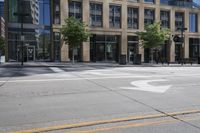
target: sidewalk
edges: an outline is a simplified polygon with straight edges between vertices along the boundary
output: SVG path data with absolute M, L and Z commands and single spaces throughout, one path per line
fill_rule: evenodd
M 200 64 L 191 64 L 172 64 L 158 64 L 142 63 L 141 65 L 137 65 L 131 64 L 130 63 L 125 65 L 121 65 L 117 63 L 81 63 L 83 62 L 73 63 L 75 64 L 71 63 L 67 62 L 68 63 L 60 62 L 24 62 L 23 68 L 24 67 L 68 67 L 72 68 L 71 67 L 75 68 L 80 67 L 200 67 Z M 11 68 L 22 67 L 21 64 L 21 62 L 5 62 L 0 64 L 0 68 Z

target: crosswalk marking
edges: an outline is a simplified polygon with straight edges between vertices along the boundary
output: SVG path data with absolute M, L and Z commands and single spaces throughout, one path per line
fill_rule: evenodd
M 61 73 L 65 72 L 65 71 L 57 67 L 50 67 L 51 70 L 57 73 Z

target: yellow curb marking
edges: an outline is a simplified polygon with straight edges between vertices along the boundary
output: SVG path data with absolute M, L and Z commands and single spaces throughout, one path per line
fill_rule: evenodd
M 14 131 L 8 132 L 11 133 L 30 133 L 41 132 L 45 132 L 64 129 L 78 128 L 82 127 L 93 126 L 103 124 L 108 124 L 120 122 L 123 122 L 137 120 L 148 119 L 159 118 L 163 117 L 176 116 L 180 115 L 196 113 L 200 113 L 200 109 L 197 110 L 191 110 L 179 112 L 176 112 L 168 113 L 168 115 L 162 114 L 147 115 L 143 116 L 135 116 L 122 118 L 118 118 L 109 120 L 104 120 L 88 122 L 79 123 L 71 124 L 67 124 L 55 126 L 53 126 L 42 128 L 36 128 L 28 130 Z
M 70 133 L 90 133 L 101 132 L 115 130 L 120 129 L 124 129 L 133 127 L 137 127 L 152 126 L 157 126 L 159 125 L 170 124 L 182 122 L 174 119 L 172 120 L 165 120 L 153 122 L 149 122 L 139 123 L 129 124 L 121 126 L 114 126 L 106 128 L 98 128 L 89 130 L 81 131 L 77 131 L 67 132 Z M 186 121 L 191 121 L 200 120 L 200 117 L 196 117 L 197 118 L 180 119 Z

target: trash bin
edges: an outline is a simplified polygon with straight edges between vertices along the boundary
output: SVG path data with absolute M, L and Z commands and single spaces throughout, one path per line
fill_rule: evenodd
M 122 65 L 126 65 L 126 55 L 120 55 L 120 57 L 119 64 Z
M 198 64 L 200 64 L 200 57 L 198 57 Z
M 141 65 L 141 54 L 137 54 L 133 57 L 135 57 L 133 63 L 133 64 L 140 65 Z

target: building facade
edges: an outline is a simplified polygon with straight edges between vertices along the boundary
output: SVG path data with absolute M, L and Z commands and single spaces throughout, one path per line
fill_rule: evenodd
M 5 38 L 5 25 L 4 12 L 4 2 L 2 1 L 0 1 L 0 36 L 4 38 Z
M 140 47 L 140 42 L 135 33 L 138 31 L 144 31 L 144 26 L 156 22 L 161 22 L 163 28 L 168 28 L 173 32 L 170 38 L 159 50 L 159 56 L 166 59 L 171 62 L 179 61 L 181 57 L 188 58 L 196 58 L 200 56 L 200 25 L 198 24 L 200 21 L 200 7 L 198 1 L 192 0 L 30 0 L 22 0 L 26 2 L 22 5 L 31 8 L 24 8 L 29 10 L 30 14 L 29 18 L 25 18 L 24 24 L 25 44 L 25 59 L 28 61 L 70 61 L 72 58 L 71 49 L 69 45 L 62 41 L 62 36 L 60 32 L 65 19 L 72 16 L 88 24 L 89 30 L 92 34 L 88 42 L 84 42 L 80 46 L 76 48 L 75 55 L 75 59 L 78 61 L 91 62 L 119 62 L 120 55 L 126 55 L 127 62 L 133 62 L 135 54 L 142 54 L 142 61 L 148 62 L 150 57 L 150 50 Z M 6 61 L 20 61 L 20 48 L 20 22 L 18 17 L 13 15 L 13 13 L 18 11 L 19 5 L 18 0 L 7 0 L 6 3 L 7 10 L 6 11 L 8 15 L 6 19 L 7 22 L 6 31 L 7 42 Z M 173 35 L 180 35 L 180 31 L 177 29 L 184 27 L 188 29 L 184 33 L 184 45 L 173 42 Z
M 0 36 L 4 38 L 5 38 L 5 21 L 3 17 L 0 17 Z

